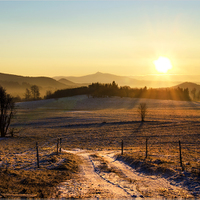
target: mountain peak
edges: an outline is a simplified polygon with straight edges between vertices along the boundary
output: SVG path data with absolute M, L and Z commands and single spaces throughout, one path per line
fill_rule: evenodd
M 98 72 L 95 73 L 96 75 L 100 75 L 104 73 L 102 73 L 98 71 Z

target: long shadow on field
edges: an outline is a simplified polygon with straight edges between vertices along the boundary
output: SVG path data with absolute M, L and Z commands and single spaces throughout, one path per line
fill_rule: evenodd
M 133 134 L 138 133 L 142 128 L 144 124 L 144 122 L 140 122 L 139 127 L 138 125 L 138 129 L 137 127 L 133 132 Z
M 64 128 L 76 128 L 81 127 L 79 128 L 86 127 L 101 127 L 105 126 L 120 125 L 126 125 L 139 124 L 138 128 L 133 132 L 134 134 L 137 130 L 138 133 L 140 129 L 141 129 L 143 125 L 148 123 L 149 124 L 157 124 L 161 122 L 158 121 L 146 121 L 142 123 L 141 121 L 122 121 L 118 122 L 110 122 L 94 123 L 85 123 L 75 124 L 61 125 L 61 126 L 59 125 L 55 127 Z M 169 122 L 162 122 L 160 123 L 162 124 L 169 123 Z
M 142 123 L 141 121 L 124 121 L 106 122 L 97 123 L 99 122 L 93 122 L 85 123 L 82 121 L 79 123 L 73 123 L 73 120 L 69 118 L 70 122 L 66 122 L 67 121 L 66 118 L 56 118 L 57 120 L 52 121 L 40 120 L 27 123 L 15 123 L 11 124 L 12 127 L 25 126 L 33 126 L 49 128 L 80 128 L 99 127 L 117 125 L 124 125 L 139 124 L 138 128 L 135 130 L 134 130 L 133 134 L 136 133 L 138 133 L 143 126 L 143 125 L 148 123 L 153 124 L 165 124 L 170 122 L 166 122 L 152 121 L 146 121 Z M 64 122 L 65 124 L 63 124 Z M 65 123 L 69 123 L 67 124 Z
M 62 125 L 64 124 L 59 125 L 60 121 L 53 121 L 48 122 L 44 120 L 39 121 L 27 123 L 16 123 L 12 124 L 12 127 L 23 126 L 36 126 L 43 127 L 60 128 L 76 128 L 81 127 L 79 128 L 86 127 L 99 127 L 113 125 L 120 125 L 131 124 L 135 124 L 142 123 L 139 121 L 129 121 L 111 122 L 107 122 L 97 123 L 93 122 L 87 123 L 76 123 L 70 122 L 70 124 L 68 124 Z
M 58 127 L 63 128 L 74 128 L 81 127 L 79 128 L 86 127 L 100 127 L 104 126 L 117 125 L 134 124 L 132 123 L 136 124 L 141 122 L 133 121 L 126 121 L 124 122 L 112 122 L 106 123 L 108 122 L 96 123 L 92 123 L 76 124 L 72 124 L 61 126 Z

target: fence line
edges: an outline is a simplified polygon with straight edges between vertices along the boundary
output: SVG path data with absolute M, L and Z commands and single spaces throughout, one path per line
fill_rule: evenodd
M 54 153 L 52 152 L 54 152 L 58 155 L 60 152 L 61 154 L 62 144 L 64 147 L 64 141 L 66 145 L 66 141 L 67 137 L 65 137 L 63 138 L 52 139 L 49 141 L 39 145 L 38 141 L 37 143 L 36 141 L 36 147 L 31 148 L 30 147 L 29 152 L 36 148 L 36 161 L 34 164 L 34 165 L 36 164 L 38 169 L 40 166 L 40 157 L 45 156 L 41 154 L 47 150 L 42 150 L 42 147 L 43 149 L 45 145 L 50 144 L 54 139 L 55 143 L 50 148 L 48 145 L 48 154 Z M 177 154 L 179 153 L 179 157 L 180 167 L 184 170 L 183 162 L 183 158 L 184 156 L 182 150 L 182 145 L 183 143 L 179 140 L 180 141 L 167 142 L 161 142 L 155 141 L 157 142 L 152 142 L 151 137 L 149 137 L 144 140 L 143 140 L 142 144 L 144 145 L 145 153 L 145 158 L 149 158 L 151 156 L 150 151 L 151 153 L 151 148 L 153 148 L 153 145 L 166 144 L 177 144 L 177 152 L 174 153 Z M 126 142 L 125 140 L 121 140 L 121 155 L 123 155 L 125 151 Z M 28 150 L 27 150 L 23 153 L 26 153 L 27 155 Z M 185 145 L 184 146 L 184 147 L 186 146 L 187 151 L 189 148 Z M 50 153 L 49 152 L 49 149 L 53 149 L 50 152 Z M 120 149 L 120 146 L 117 147 Z M 174 155 L 175 157 L 177 156 L 175 155 Z M 164 156 L 166 155 L 161 155 Z M 157 148 L 156 146 L 155 148 Z M 178 149 L 179 147 L 179 151 Z M 40 152 L 38 151 L 40 150 Z M 158 153 L 157 155 L 159 155 Z M 170 156 L 172 156 L 171 154 Z M 117 138 L 116 139 L 117 141 Z M 40 146 L 40 149 L 39 148 Z

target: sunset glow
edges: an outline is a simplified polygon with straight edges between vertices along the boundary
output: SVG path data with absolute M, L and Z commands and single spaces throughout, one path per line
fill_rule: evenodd
M 167 73 L 169 69 L 172 69 L 172 65 L 169 59 L 165 57 L 159 57 L 158 59 L 154 61 L 154 65 L 155 65 L 157 71 L 163 73 Z
M 200 18 L 200 1 L 156 1 L 152 0 L 146 1 L 84 1 L 0 1 L 0 61 L 1 73 L 5 73 L 29 76 L 48 76 L 52 77 L 61 75 L 70 76 L 81 76 L 98 72 L 108 73 L 126 76 L 140 76 L 153 74 L 156 72 L 160 74 L 170 72 L 170 74 L 195 75 L 200 74 L 200 70 L 199 66 L 200 60 L 200 28 L 199 24 Z M 162 55 L 166 55 L 166 59 L 162 58 L 155 61 L 156 71 L 153 61 Z M 171 67 L 170 62 L 167 58 L 172 61 L 173 67 Z

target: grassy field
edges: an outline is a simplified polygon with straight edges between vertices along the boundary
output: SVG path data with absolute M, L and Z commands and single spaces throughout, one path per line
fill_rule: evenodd
M 182 150 L 183 164 L 186 171 L 197 177 L 199 176 L 200 160 L 199 156 L 200 154 L 200 135 L 199 131 L 200 125 L 200 102 L 195 102 L 175 101 L 122 98 L 88 98 L 85 96 L 77 96 L 75 97 L 46 100 L 31 102 L 18 103 L 16 109 L 17 113 L 15 118 L 12 123 L 12 127 L 14 130 L 14 138 L 8 137 L 0 140 L 0 166 L 2 166 L 2 170 L 15 170 L 19 171 L 36 169 L 35 144 L 38 141 L 40 155 L 41 159 L 45 160 L 46 156 L 50 155 L 56 151 L 56 146 L 57 138 L 62 138 L 62 148 L 67 150 L 79 148 L 79 149 L 100 150 L 120 150 L 121 140 L 124 140 L 124 151 L 130 161 L 130 157 L 137 159 L 143 160 L 145 156 L 145 146 L 146 138 L 148 138 L 148 158 L 150 162 L 160 162 L 163 166 L 173 170 L 181 171 L 179 160 L 179 146 L 178 142 L 180 139 L 182 146 Z M 146 121 L 141 124 L 137 108 L 140 102 L 146 102 L 148 110 Z M 45 169 L 53 163 L 41 162 L 42 168 Z M 0 185 L 0 193 L 2 189 Z M 78 164 L 78 157 L 76 159 Z

